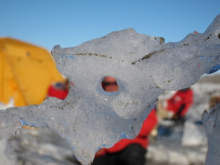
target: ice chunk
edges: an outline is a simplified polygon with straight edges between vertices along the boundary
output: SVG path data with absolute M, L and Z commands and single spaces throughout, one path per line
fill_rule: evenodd
M 70 147 L 66 141 L 57 134 L 55 132 L 42 129 L 37 130 L 35 129 L 20 129 L 17 133 L 14 138 L 10 139 L 8 145 L 7 149 L 12 148 L 10 149 L 14 152 L 8 152 L 8 155 L 14 155 L 16 162 L 16 164 L 30 164 L 41 165 L 45 164 L 58 165 L 79 165 L 79 164 L 74 156 L 73 151 Z
M 3 165 L 8 165 L 8 164 L 12 165 L 16 165 L 15 161 L 16 161 L 15 153 L 13 152 L 12 148 L 9 148 L 8 145 L 8 141 L 6 140 L 0 140 L 0 153 L 1 157 L 0 155 L 1 163 Z
M 215 67 L 220 64 L 220 40 L 218 36 L 220 32 L 220 14 L 209 27 L 205 33 L 195 34 L 189 34 L 186 38 L 179 42 L 173 43 L 162 44 L 153 37 L 138 33 L 132 28 L 116 32 L 113 32 L 104 37 L 86 42 L 78 46 L 71 48 L 62 48 L 59 46 L 55 46 L 52 51 L 54 57 L 59 71 L 70 79 L 75 84 L 70 89 L 69 95 L 64 101 L 55 104 L 49 100 L 40 105 L 35 105 L 17 108 L 10 108 L 4 112 L 0 112 L 0 122 L 1 138 L 8 138 L 22 123 L 31 126 L 49 128 L 56 131 L 70 143 L 78 159 L 84 164 L 89 164 L 92 160 L 95 152 L 101 147 L 110 147 L 116 142 L 124 137 L 134 138 L 137 134 L 145 117 L 148 115 L 158 97 L 165 89 L 172 90 L 181 89 L 193 85 L 204 73 L 208 73 Z M 119 88 L 118 92 L 110 95 L 103 90 L 101 84 L 102 79 L 107 76 L 111 76 L 116 78 Z
M 206 161 L 206 165 L 215 165 L 220 164 L 220 158 L 219 160 L 220 153 L 220 149 L 219 151 L 220 145 L 220 112 L 219 114 L 220 108 L 220 104 L 215 107 L 209 112 L 205 111 L 203 115 L 203 122 L 205 126 L 206 131 L 208 138 L 208 149 Z

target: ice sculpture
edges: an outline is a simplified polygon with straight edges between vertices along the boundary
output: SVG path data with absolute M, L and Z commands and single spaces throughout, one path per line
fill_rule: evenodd
M 210 110 L 209 112 L 205 111 L 203 114 L 203 121 L 206 131 L 208 138 L 208 151 L 206 159 L 206 165 L 216 165 L 220 164 L 220 157 L 219 159 L 220 153 L 220 149 L 219 151 L 220 145 L 220 119 L 220 104 Z
M 220 67 L 220 15 L 218 15 L 213 22 L 204 33 L 194 34 L 190 34 L 180 42 L 163 44 L 156 40 L 157 38 L 138 33 L 131 28 L 116 32 L 113 32 L 101 38 L 89 41 L 72 48 L 62 48 L 59 46 L 55 46 L 52 51 L 54 57 L 59 71 L 69 78 L 75 85 L 70 87 L 70 92 L 66 100 L 56 104 L 50 100 L 46 100 L 42 105 L 35 105 L 17 108 L 9 108 L 4 112 L 0 112 L 0 122 L 1 138 L 6 138 L 12 135 L 21 125 L 21 123 L 31 126 L 47 128 L 53 129 L 68 141 L 72 147 L 78 159 L 84 164 L 89 164 L 92 160 L 95 152 L 101 147 L 109 147 L 122 138 L 133 138 L 138 132 L 144 119 L 148 114 L 154 105 L 158 97 L 165 89 L 170 90 L 175 90 L 184 88 L 193 85 L 205 73 L 211 73 L 217 71 Z M 101 81 L 106 76 L 111 76 L 115 77 L 119 86 L 119 91 L 112 93 L 108 93 L 103 90 L 101 86 Z

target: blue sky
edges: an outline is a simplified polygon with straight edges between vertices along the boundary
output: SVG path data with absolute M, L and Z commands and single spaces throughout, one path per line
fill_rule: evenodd
M 161 36 L 165 38 L 167 42 L 175 42 L 181 40 L 189 33 L 196 31 L 203 33 L 216 16 L 220 13 L 220 0 L 135 0 L 82 0 L 12 0 L 0 0 L 0 37 L 4 37 L 8 36 L 42 46 L 50 50 L 54 46 L 59 44 L 62 47 L 71 47 L 76 46 L 86 41 L 104 36 L 113 31 L 124 30 L 122 29 L 133 27 L 137 32 L 153 36 Z

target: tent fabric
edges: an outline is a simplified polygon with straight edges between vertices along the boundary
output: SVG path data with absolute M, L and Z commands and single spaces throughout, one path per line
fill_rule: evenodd
M 0 102 L 7 104 L 12 97 L 14 100 L 15 106 L 22 106 L 34 104 L 39 104 L 43 102 L 47 96 L 48 89 L 51 83 L 58 82 L 64 82 L 64 77 L 60 74 L 56 68 L 55 62 L 52 56 L 48 51 L 43 48 L 21 41 L 10 38 L 0 38 Z

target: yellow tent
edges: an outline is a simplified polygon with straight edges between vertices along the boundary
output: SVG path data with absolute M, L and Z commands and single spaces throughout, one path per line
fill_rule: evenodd
M 53 58 L 50 53 L 46 50 L 40 47 L 35 46 L 21 41 L 9 38 L 0 38 L 0 103 L 7 104 L 13 97 L 15 106 L 23 106 L 33 104 L 39 104 L 43 102 L 47 95 L 48 88 L 52 82 L 63 82 L 64 80 L 63 76 L 57 71 L 55 63 Z

